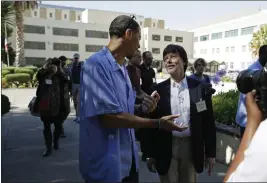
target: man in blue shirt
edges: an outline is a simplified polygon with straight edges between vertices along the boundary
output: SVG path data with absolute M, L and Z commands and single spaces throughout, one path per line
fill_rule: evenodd
M 124 64 L 125 57 L 131 59 L 135 52 L 140 47 L 139 43 L 141 36 L 139 24 L 134 20 L 134 16 L 132 17 L 122 15 L 117 17 L 112 21 L 109 29 L 110 41 L 108 45 L 85 61 L 81 71 L 80 94 L 80 146 L 79 150 L 80 166 L 80 171 L 83 177 L 86 182 L 138 182 L 138 161 L 137 148 L 135 142 L 134 128 L 163 128 L 167 130 L 174 130 L 181 131 L 186 130 L 179 127 L 173 123 L 173 119 L 178 117 L 178 115 L 167 116 L 157 120 L 142 118 L 134 115 L 135 92 L 132 88 L 128 74 Z M 146 96 L 141 107 L 142 111 L 153 111 L 160 96 L 156 95 L 158 99 Z
M 237 111 L 236 118 L 236 123 L 240 125 L 240 133 L 242 139 L 245 130 L 247 119 L 247 114 L 246 110 L 245 101 L 246 95 L 241 93 L 240 94 Z M 248 69 L 253 70 L 258 70 L 262 69 L 262 65 L 265 61 L 266 63 L 267 51 L 267 45 L 264 45 L 260 47 L 259 52 L 259 59 L 250 66 L 249 67 Z

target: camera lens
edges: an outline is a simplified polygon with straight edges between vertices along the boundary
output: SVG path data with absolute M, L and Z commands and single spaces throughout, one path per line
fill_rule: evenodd
M 256 89 L 259 84 L 260 74 L 260 70 L 245 70 L 240 72 L 236 80 L 237 87 L 240 92 L 244 94 L 245 94 L 252 91 L 254 89 Z

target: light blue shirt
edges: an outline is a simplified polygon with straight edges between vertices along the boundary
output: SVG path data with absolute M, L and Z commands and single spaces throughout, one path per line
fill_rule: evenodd
M 134 114 L 135 92 L 134 92 L 125 66 L 120 67 L 108 49 L 105 46 L 103 49 L 90 57 L 84 64 L 81 72 L 80 101 L 80 142 L 79 157 L 80 171 L 84 179 L 90 182 L 98 181 L 103 182 L 119 182 L 125 177 L 129 176 L 133 156 L 135 159 L 136 169 L 138 169 L 138 164 L 139 160 L 137 154 L 137 147 L 135 141 L 134 129 L 122 128 L 102 128 L 100 125 L 100 121 L 97 115 L 105 114 L 120 113 L 122 112 Z
M 236 123 L 240 125 L 241 127 L 245 127 L 246 125 L 247 119 L 247 115 L 245 101 L 246 95 L 241 93 L 240 93 L 238 105 L 236 117 Z M 248 69 L 253 70 L 258 70 L 262 69 L 262 67 L 259 61 L 254 62 L 251 66 L 250 65 Z

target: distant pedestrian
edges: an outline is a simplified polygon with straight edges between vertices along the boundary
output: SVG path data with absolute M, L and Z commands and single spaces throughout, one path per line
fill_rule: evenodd
M 195 72 L 191 75 L 188 77 L 195 79 L 199 81 L 203 81 L 203 82 L 211 84 L 209 76 L 205 74 L 204 73 L 206 69 L 207 65 L 206 61 L 202 58 L 200 58 L 198 59 L 194 62 L 194 68 Z

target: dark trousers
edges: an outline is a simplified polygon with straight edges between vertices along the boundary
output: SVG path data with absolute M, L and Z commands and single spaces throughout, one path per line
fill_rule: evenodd
M 240 125 L 240 136 L 242 140 L 245 130 L 245 127 L 241 127 Z
M 131 183 L 138 183 L 139 181 L 139 175 L 136 168 L 135 158 L 133 156 L 132 160 L 132 164 L 129 175 L 128 177 L 123 178 L 122 182 Z

